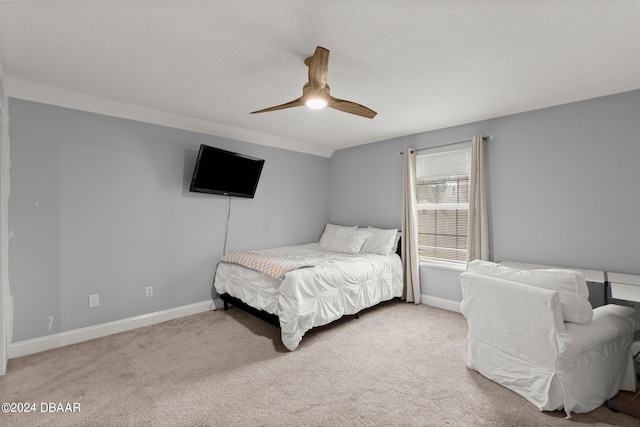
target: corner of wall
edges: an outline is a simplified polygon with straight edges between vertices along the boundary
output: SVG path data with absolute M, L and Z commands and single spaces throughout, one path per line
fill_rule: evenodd
M 8 101 L 5 86 L 5 77 L 4 70 L 0 61 L 0 375 L 6 374 L 8 341 L 11 339 L 11 331 L 10 326 L 12 318 L 8 279 L 8 207 L 9 185 L 9 168 L 10 164 L 9 155 L 9 143 L 8 124 L 9 120 Z
M 3 67 L 0 61 L 0 113 L 5 121 L 8 116 L 8 100 L 7 96 L 5 80 L 6 80 Z M 3 129 L 4 131 L 4 126 Z

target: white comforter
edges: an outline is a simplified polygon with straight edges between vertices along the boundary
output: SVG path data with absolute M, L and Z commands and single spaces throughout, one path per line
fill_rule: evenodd
M 305 333 L 313 327 L 325 325 L 345 315 L 354 314 L 365 308 L 373 306 L 380 302 L 401 296 L 403 280 L 401 260 L 395 253 L 389 255 L 363 254 L 352 255 L 327 251 L 316 243 L 297 246 L 291 246 L 257 251 L 310 263 L 316 267 L 295 270 L 286 274 L 282 280 L 275 279 L 264 274 L 238 265 L 223 262 L 219 263 L 216 273 L 214 287 L 219 294 L 226 293 L 241 300 L 251 306 L 278 316 L 280 321 L 282 341 L 289 350 L 295 350 Z

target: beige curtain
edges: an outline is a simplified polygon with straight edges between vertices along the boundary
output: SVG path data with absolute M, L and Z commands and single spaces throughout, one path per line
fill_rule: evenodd
M 489 236 L 488 215 L 485 174 L 485 143 L 482 135 L 475 135 L 472 140 L 472 154 L 470 175 L 468 227 L 467 245 L 468 243 L 467 262 L 477 259 L 485 260 L 489 260 Z
M 404 271 L 404 289 L 402 298 L 409 302 L 420 303 L 420 286 L 417 247 L 418 243 L 417 207 L 416 194 L 416 154 L 414 149 L 406 148 L 404 155 L 404 173 L 403 196 L 403 206 L 402 229 L 401 249 Z

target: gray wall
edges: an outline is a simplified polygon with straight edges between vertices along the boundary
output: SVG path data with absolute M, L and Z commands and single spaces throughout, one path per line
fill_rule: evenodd
M 11 98 L 9 102 L 11 150 L 11 190 L 9 204 L 10 247 L 9 254 L 10 287 L 14 302 L 14 342 L 203 301 L 211 298 L 214 270 L 223 250 L 227 204 L 231 203 L 227 251 L 312 242 L 318 239 L 328 218 L 329 159 L 154 125 L 73 110 Z M 188 189 L 198 150 L 201 143 L 266 159 L 255 199 L 247 199 L 192 193 Z M 88 309 L 88 295 L 100 294 L 100 307 Z M 145 299 L 145 286 L 154 286 L 154 297 Z
M 401 227 L 402 157 L 397 154 L 407 147 L 423 148 L 466 140 L 478 133 L 495 136 L 487 145 L 487 156 L 492 258 L 542 264 L 640 274 L 640 90 L 409 136 L 335 152 L 330 163 L 330 221 L 337 223 Z M 457 301 L 461 299 L 458 275 L 448 271 L 438 272 L 421 267 L 422 294 Z
M 213 273 L 222 253 L 228 198 L 187 192 L 198 148 L 201 143 L 264 158 L 266 162 L 255 200 L 231 198 L 231 215 L 227 251 L 303 243 L 317 240 L 327 220 L 342 224 L 385 227 L 401 227 L 402 157 L 397 153 L 408 147 L 422 148 L 465 140 L 477 133 L 495 136 L 488 144 L 487 160 L 493 260 L 499 259 L 640 274 L 640 195 L 636 185 L 640 180 L 640 90 L 627 93 L 403 137 L 338 151 L 329 159 L 237 141 L 15 99 L 9 101 L 12 169 L 9 208 L 10 244 L 9 256 L 10 286 L 14 301 L 14 342 L 202 301 L 211 297 Z M 461 298 L 457 272 L 423 267 L 421 273 L 422 294 L 459 302 Z M 100 307 L 89 310 L 87 297 L 100 293 Z M 144 287 L 154 285 L 155 297 L 144 298 Z

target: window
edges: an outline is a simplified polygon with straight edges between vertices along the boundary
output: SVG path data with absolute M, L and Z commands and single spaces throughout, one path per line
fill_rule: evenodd
M 447 146 L 428 149 L 418 151 L 416 159 L 416 178 L 418 230 L 418 257 L 421 261 L 437 259 L 452 262 L 466 262 L 469 200 L 469 178 L 471 162 L 471 142 L 465 142 Z

